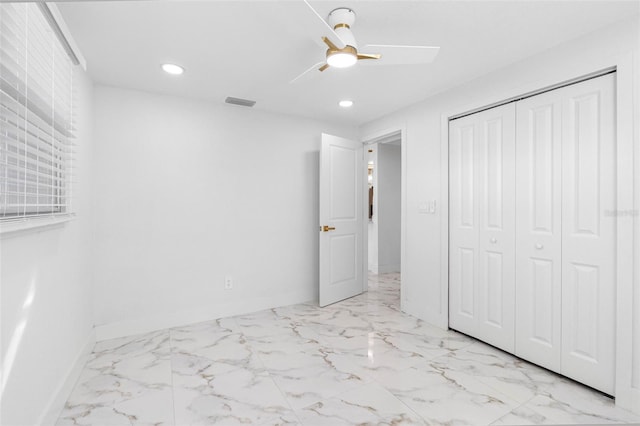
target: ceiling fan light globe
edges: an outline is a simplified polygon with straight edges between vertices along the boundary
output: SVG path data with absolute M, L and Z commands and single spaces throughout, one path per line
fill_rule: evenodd
M 357 56 L 351 53 L 345 52 L 337 52 L 330 54 L 327 58 L 327 62 L 331 67 L 338 68 L 345 68 L 353 66 L 357 61 Z

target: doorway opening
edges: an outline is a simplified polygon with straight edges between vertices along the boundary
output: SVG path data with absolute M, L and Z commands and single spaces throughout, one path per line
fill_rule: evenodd
M 365 148 L 364 152 L 367 176 L 365 189 L 367 205 L 365 210 L 366 214 L 365 247 L 367 253 L 364 257 L 364 267 L 368 277 L 364 290 L 384 287 L 385 291 L 396 292 L 400 301 L 402 290 L 401 277 L 403 253 L 403 220 L 404 210 L 403 205 L 404 197 L 403 148 L 402 144 L 403 134 L 402 130 L 394 130 L 375 137 L 364 140 Z

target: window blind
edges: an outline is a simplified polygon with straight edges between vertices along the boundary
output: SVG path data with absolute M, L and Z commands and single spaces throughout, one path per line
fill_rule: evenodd
M 4 221 L 34 216 L 69 213 L 71 206 L 71 182 L 73 158 L 73 63 L 37 3 L 1 3 L 0 8 L 0 220 Z

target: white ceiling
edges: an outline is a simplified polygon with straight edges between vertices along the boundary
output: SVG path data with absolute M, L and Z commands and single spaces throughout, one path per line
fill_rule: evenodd
M 296 23 L 309 12 L 301 0 L 275 1 L 163 1 L 71 2 L 58 5 L 73 35 L 87 60 L 88 70 L 96 83 L 209 100 L 222 104 L 227 96 L 257 100 L 256 109 L 298 115 L 340 123 L 361 124 L 563 42 L 638 13 L 638 1 L 352 1 L 310 1 L 323 17 L 336 7 L 346 6 L 355 10 L 357 17 L 353 30 L 360 44 L 417 44 L 441 46 L 440 53 L 433 64 L 380 67 L 362 66 L 339 70 L 331 69 L 309 80 L 289 84 L 290 80 L 323 57 L 324 51 Z M 163 62 L 175 62 L 187 68 L 181 77 L 165 75 L 159 67 Z M 347 97 L 356 103 L 350 111 L 339 108 L 337 102 Z

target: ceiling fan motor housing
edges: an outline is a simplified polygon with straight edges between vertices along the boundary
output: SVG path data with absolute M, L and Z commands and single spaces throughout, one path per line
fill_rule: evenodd
M 329 13 L 328 20 L 329 25 L 334 28 L 335 32 L 346 45 L 352 47 L 357 50 L 357 44 L 354 36 L 350 28 L 354 24 L 356 16 L 354 11 L 348 8 L 338 8 Z

